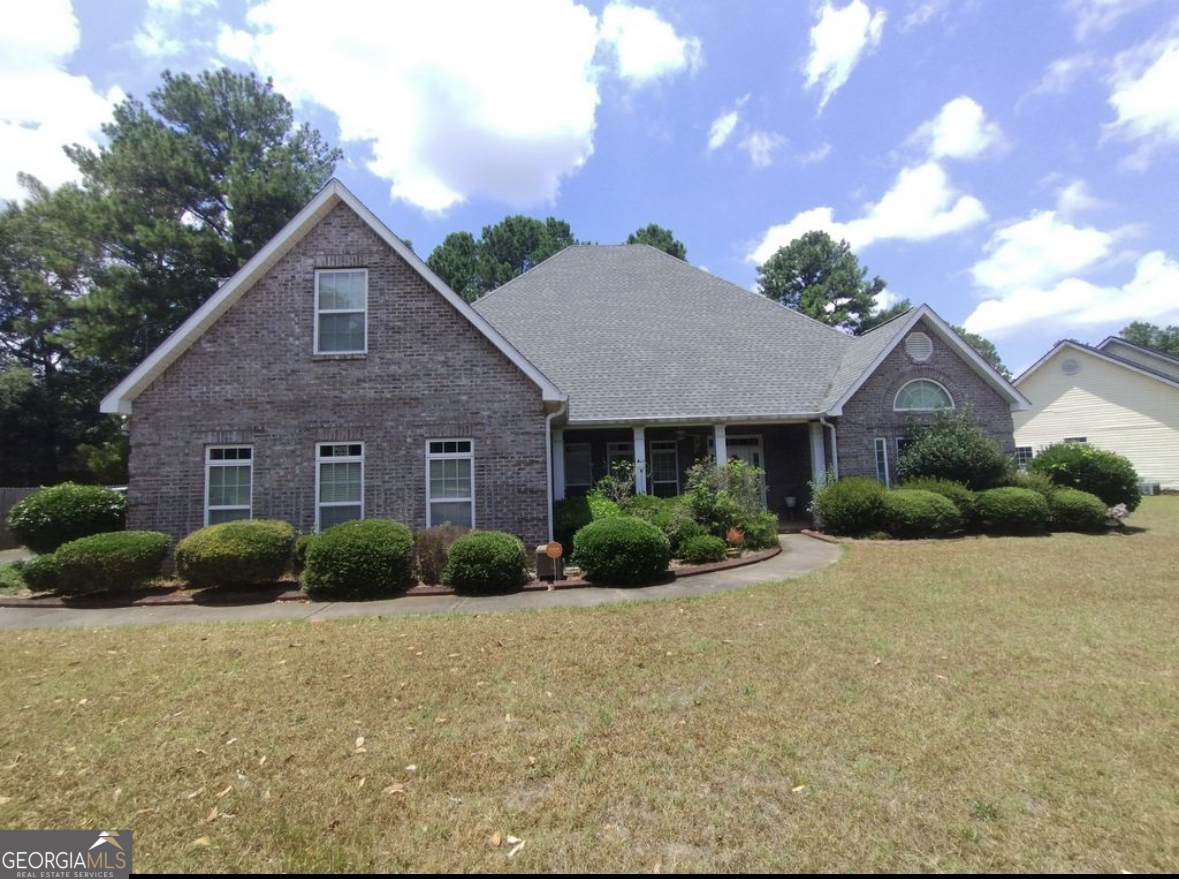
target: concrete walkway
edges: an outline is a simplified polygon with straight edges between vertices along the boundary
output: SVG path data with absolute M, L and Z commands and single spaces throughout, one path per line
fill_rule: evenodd
M 279 620 L 313 621 L 359 617 L 444 613 L 484 613 L 531 609 L 590 606 L 611 603 L 677 598 L 741 588 L 763 582 L 794 578 L 835 562 L 842 554 L 839 546 L 803 535 L 789 534 L 781 536 L 784 552 L 764 562 L 728 570 L 682 578 L 667 584 L 638 588 L 592 587 L 545 592 L 531 591 L 498 596 L 468 597 L 451 595 L 433 596 L 411 596 L 367 602 L 279 602 L 250 605 L 212 606 L 194 605 L 106 608 L 0 608 L 0 630 L 45 627 L 103 627 L 124 625 Z

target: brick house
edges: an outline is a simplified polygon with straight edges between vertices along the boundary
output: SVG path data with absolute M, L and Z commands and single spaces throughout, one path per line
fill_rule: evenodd
M 333 179 L 288 225 L 102 401 L 102 411 L 128 416 L 131 442 L 128 527 L 165 531 L 177 539 L 206 524 L 242 517 L 282 518 L 306 532 L 357 517 L 390 517 L 419 528 L 445 521 L 510 531 L 534 546 L 551 535 L 551 500 L 588 487 L 614 461 L 628 459 L 636 464 L 636 491 L 679 494 L 687 467 L 702 456 L 740 457 L 767 469 L 766 507 L 785 515 L 805 508 L 807 482 L 832 467 L 844 474 L 878 475 L 886 482 L 911 414 L 970 403 L 985 428 L 1013 452 L 1011 411 L 1028 403 L 927 307 L 920 307 L 859 338 L 852 338 L 644 245 L 572 247 L 469 306 L 342 185 Z

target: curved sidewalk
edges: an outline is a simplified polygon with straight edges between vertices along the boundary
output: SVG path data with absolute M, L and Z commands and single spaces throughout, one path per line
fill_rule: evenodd
M 839 560 L 842 551 L 840 546 L 799 534 L 782 535 L 783 552 L 768 560 L 752 565 L 682 578 L 666 584 L 639 588 L 592 587 L 551 591 L 531 591 L 498 596 L 470 597 L 451 595 L 405 597 L 366 602 L 282 602 L 248 605 L 214 606 L 195 605 L 105 608 L 0 608 L 0 629 L 20 629 L 46 627 L 101 627 L 125 625 L 282 620 L 314 621 L 369 616 L 388 616 L 441 613 L 482 613 L 562 607 L 594 606 L 600 604 L 684 597 L 736 589 L 764 582 L 798 577 Z

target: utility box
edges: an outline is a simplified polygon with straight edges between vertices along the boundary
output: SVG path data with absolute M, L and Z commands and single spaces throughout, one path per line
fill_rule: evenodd
M 564 580 L 563 548 L 560 543 L 554 541 L 549 543 L 540 545 L 536 547 L 536 575 L 539 580 L 547 581 Z

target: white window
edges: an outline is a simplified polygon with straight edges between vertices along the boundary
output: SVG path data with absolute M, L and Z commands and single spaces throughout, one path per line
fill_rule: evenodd
M 875 438 L 875 445 L 876 467 L 878 481 L 886 487 L 890 486 L 890 476 L 887 443 L 886 438 Z
M 321 531 L 343 522 L 364 518 L 363 500 L 364 454 L 363 443 L 319 443 L 317 447 L 317 521 L 316 530 Z
M 430 440 L 427 444 L 427 526 L 445 524 L 473 528 L 475 524 L 473 474 L 473 441 L 449 439 L 445 440 Z
M 923 379 L 919 379 L 910 382 L 902 387 L 895 398 L 894 407 L 895 411 L 927 412 L 942 409 L 950 409 L 954 408 L 953 400 L 947 390 L 941 385 L 934 381 Z
M 213 446 L 206 449 L 206 490 L 205 525 L 252 518 L 252 446 Z
M 367 311 L 367 270 L 362 269 L 346 270 L 320 270 L 316 272 L 316 303 L 315 354 L 351 353 L 365 353 L 367 349 L 366 317 Z
M 632 442 L 609 442 L 607 445 L 607 473 L 613 475 L 615 466 L 619 464 L 632 464 L 634 461 L 634 447 Z
M 651 450 L 649 463 L 651 476 L 652 494 L 659 497 L 673 497 L 679 495 L 678 447 L 676 441 L 652 441 L 650 445 Z
M 1033 457 L 1033 450 L 1031 446 L 1022 446 L 1016 448 L 1015 461 L 1017 468 L 1022 471 L 1026 470 Z
M 1071 443 L 1088 444 L 1087 437 L 1081 436 L 1076 436 L 1072 437 L 1065 437 L 1064 440 L 1065 443 Z
M 567 489 L 575 488 L 588 490 L 593 485 L 592 470 L 592 456 L 591 443 L 565 443 L 565 472 Z

